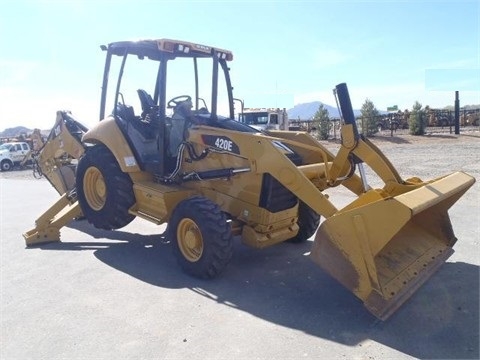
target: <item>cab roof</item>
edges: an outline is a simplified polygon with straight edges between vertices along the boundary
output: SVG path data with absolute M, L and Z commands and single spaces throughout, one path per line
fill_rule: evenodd
M 113 42 L 107 46 L 103 45 L 101 46 L 102 50 L 108 51 L 114 55 L 123 56 L 126 54 L 132 54 L 141 57 L 147 57 L 154 60 L 159 60 L 166 55 L 167 56 L 180 57 L 213 57 L 215 53 L 220 58 L 229 61 L 233 60 L 233 55 L 231 51 L 204 45 L 179 40 L 165 39 L 153 39 L 151 40 L 125 41 Z

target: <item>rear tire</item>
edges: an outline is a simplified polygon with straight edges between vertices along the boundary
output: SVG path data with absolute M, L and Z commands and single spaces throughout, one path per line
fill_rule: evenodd
M 135 201 L 132 182 L 128 174 L 122 172 L 114 156 L 106 146 L 102 145 L 96 145 L 87 151 L 84 156 L 80 159 L 77 167 L 76 180 L 77 195 L 79 203 L 83 213 L 87 220 L 97 228 L 108 230 L 117 229 L 126 226 L 136 217 L 128 213 L 129 208 L 134 205 Z
M 298 222 L 299 230 L 296 236 L 288 240 L 289 242 L 296 243 L 300 243 L 304 242 L 314 235 L 319 225 L 321 216 L 314 211 L 304 203 L 300 201 L 299 206 L 298 215 Z
M 225 215 L 221 210 L 219 206 L 208 199 L 200 196 L 194 196 L 194 197 L 181 201 L 174 210 L 168 226 L 168 236 L 173 246 L 173 250 L 179 264 L 184 271 L 188 274 L 198 278 L 213 278 L 223 271 L 231 259 L 233 252 L 233 238 L 230 226 Z

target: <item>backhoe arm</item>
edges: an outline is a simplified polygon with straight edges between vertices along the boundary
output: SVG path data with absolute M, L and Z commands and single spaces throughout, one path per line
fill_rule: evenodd
M 75 183 L 75 172 L 76 164 L 72 161 L 81 158 L 85 150 L 80 138 L 88 129 L 74 119 L 70 112 L 64 111 L 57 111 L 56 121 L 46 141 L 40 148 L 34 158 L 41 172 L 61 196 L 57 201 L 36 220 L 34 229 L 29 230 L 23 234 L 27 246 L 60 240 L 60 229 L 73 219 L 82 216 L 80 207 L 76 198 Z
M 74 119 L 70 112 L 64 111 L 57 111 L 56 122 L 50 133 L 46 142 L 40 149 L 35 157 L 37 163 L 41 172 L 48 180 L 61 196 L 75 187 L 75 166 L 71 161 L 80 158 L 86 150 L 81 142 L 81 137 L 88 129 Z

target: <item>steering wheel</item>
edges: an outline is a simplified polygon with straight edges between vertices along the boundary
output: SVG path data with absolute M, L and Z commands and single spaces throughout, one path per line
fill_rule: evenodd
M 170 100 L 169 100 L 167 104 L 168 108 L 173 108 L 177 106 L 181 103 L 186 101 L 190 101 L 192 100 L 191 96 L 187 95 L 182 95 L 175 97 Z

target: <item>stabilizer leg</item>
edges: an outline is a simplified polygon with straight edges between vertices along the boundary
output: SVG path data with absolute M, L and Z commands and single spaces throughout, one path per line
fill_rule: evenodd
M 35 245 L 44 243 L 60 241 L 60 229 L 75 218 L 83 216 L 78 202 L 69 198 L 68 194 L 65 194 L 56 202 L 35 221 L 35 228 L 24 233 L 23 236 L 27 246 Z

